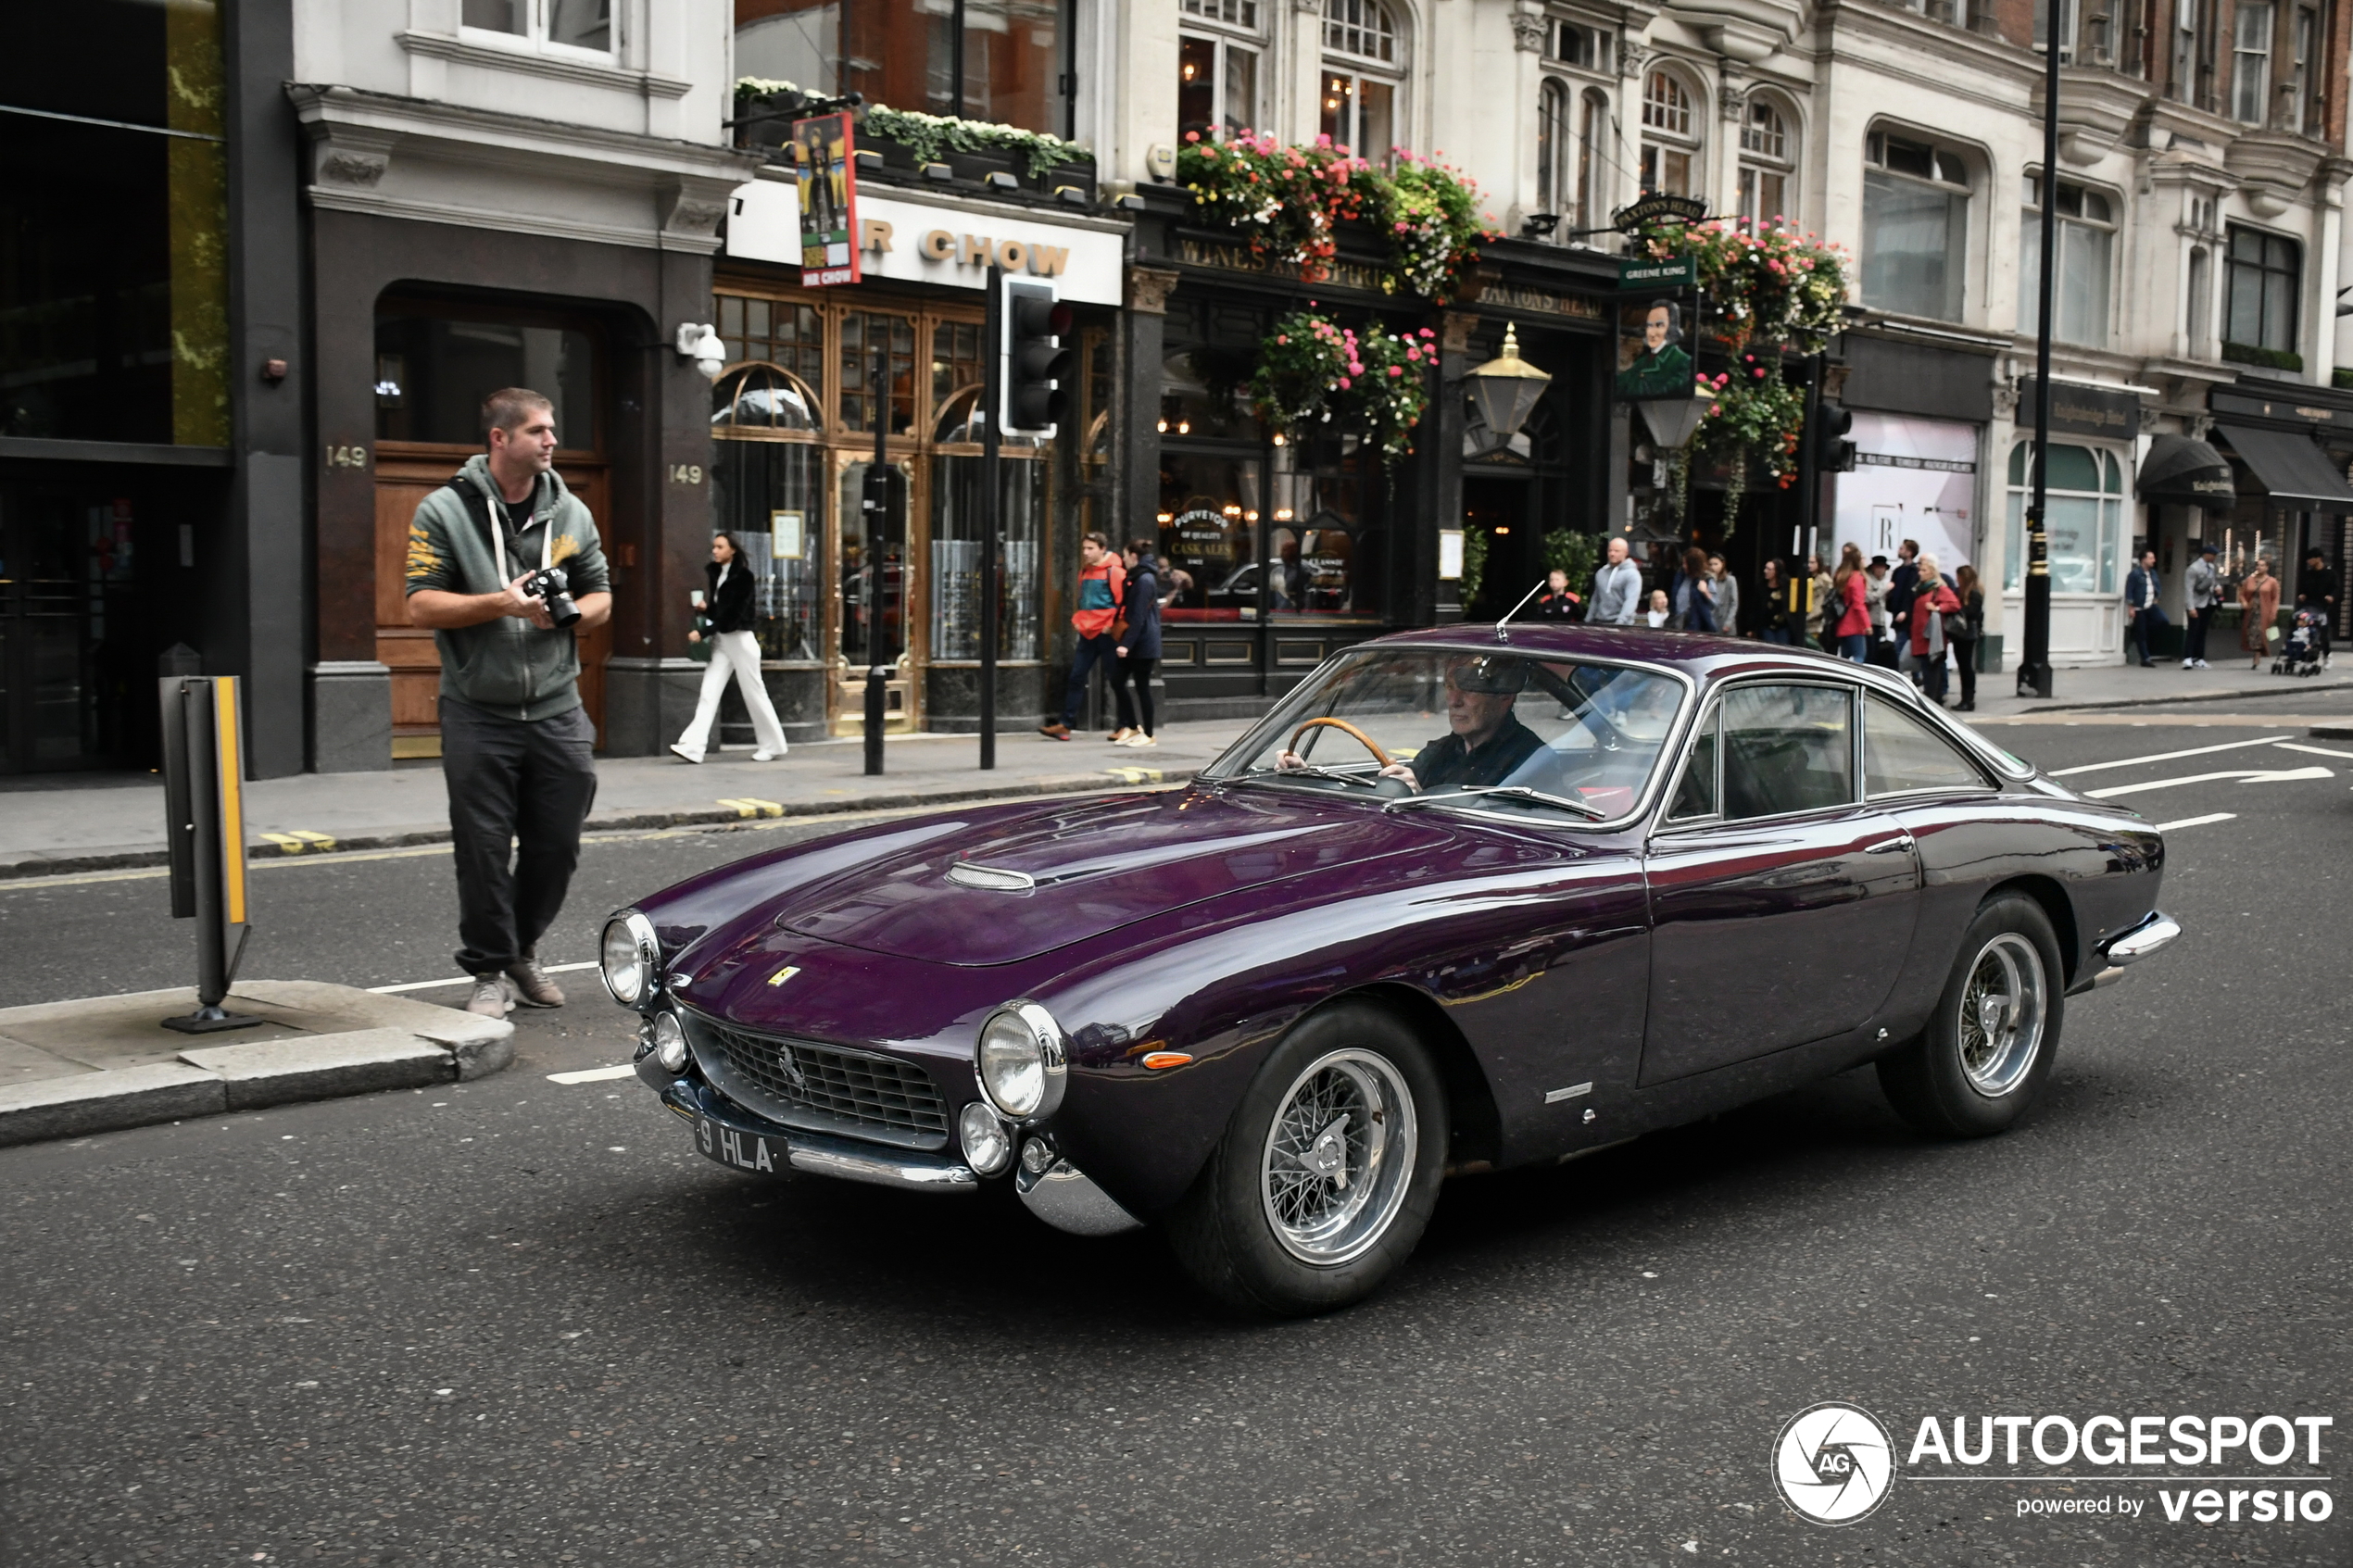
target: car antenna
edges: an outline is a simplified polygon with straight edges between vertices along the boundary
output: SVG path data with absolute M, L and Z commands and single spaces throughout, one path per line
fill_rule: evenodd
M 1509 640 L 1505 626 L 1509 620 L 1531 599 L 1547 585 L 1549 578 L 1539 580 L 1514 608 L 1505 613 L 1495 624 L 1495 639 L 1500 644 L 1508 644 Z

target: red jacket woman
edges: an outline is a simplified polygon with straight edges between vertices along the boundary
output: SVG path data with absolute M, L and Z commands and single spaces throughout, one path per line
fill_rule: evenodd
M 1928 616 L 1919 612 L 1923 609 L 1939 613 L 1958 613 L 1963 608 L 1957 596 L 1940 577 L 1931 586 L 1918 590 L 1912 603 L 1910 647 L 1914 654 L 1925 657 L 1928 652 Z
M 1856 570 L 1846 573 L 1836 587 L 1844 606 L 1835 627 L 1835 635 L 1843 638 L 1853 635 L 1869 636 L 1872 629 L 1868 602 L 1869 579 L 1866 572 Z

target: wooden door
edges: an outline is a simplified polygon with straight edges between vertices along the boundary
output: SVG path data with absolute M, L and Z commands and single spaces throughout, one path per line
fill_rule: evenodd
M 394 758 L 428 758 L 440 756 L 437 706 L 440 667 L 433 633 L 409 624 L 405 603 L 408 535 L 416 508 L 427 495 L 447 483 L 471 452 L 383 443 L 378 446 L 375 474 L 376 554 L 375 558 L 376 658 L 391 670 Z M 597 728 L 598 748 L 604 745 L 604 667 L 610 649 L 610 622 L 579 637 L 580 696 Z M 607 464 L 560 457 L 555 468 L 572 492 L 587 506 L 610 550 Z

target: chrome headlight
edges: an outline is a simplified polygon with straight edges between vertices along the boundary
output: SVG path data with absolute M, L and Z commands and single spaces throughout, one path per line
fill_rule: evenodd
M 960 1143 L 967 1162 L 975 1173 L 985 1177 L 998 1174 L 1010 1163 L 1013 1152 L 1012 1135 L 989 1105 L 976 1101 L 967 1103 L 960 1118 Z
M 659 942 L 649 920 L 633 909 L 612 917 L 605 925 L 600 941 L 599 973 L 608 993 L 620 1004 L 634 1007 L 648 996 L 655 986 L 660 959 Z
M 1003 1116 L 1017 1122 L 1050 1117 L 1060 1105 L 1065 1085 L 1066 1065 L 1063 1031 L 1045 1008 L 1032 1002 L 1015 1002 L 997 1010 L 983 1025 L 976 1048 L 976 1073 L 983 1093 Z
M 662 1070 L 675 1075 L 682 1073 L 687 1064 L 688 1048 L 680 1020 L 674 1012 L 664 1010 L 656 1013 L 652 1025 L 653 1056 Z

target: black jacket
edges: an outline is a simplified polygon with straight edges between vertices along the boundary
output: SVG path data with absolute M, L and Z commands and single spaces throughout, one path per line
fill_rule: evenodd
M 721 566 L 715 561 L 706 564 L 707 589 L 705 612 L 715 633 L 756 631 L 755 591 L 751 573 L 740 559 L 731 563 L 724 584 L 719 581 Z
M 1118 642 L 1131 659 L 1159 659 L 1163 656 L 1160 595 L 1161 585 L 1155 562 L 1145 557 L 1126 575 L 1124 591 L 1126 631 Z

